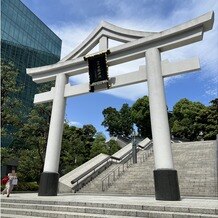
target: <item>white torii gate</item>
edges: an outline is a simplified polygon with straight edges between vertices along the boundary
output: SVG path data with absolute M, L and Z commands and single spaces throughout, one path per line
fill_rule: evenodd
M 45 159 L 44 170 L 41 176 L 39 192 L 39 196 L 53 196 L 57 195 L 58 183 L 59 176 L 58 171 L 64 120 L 66 97 L 75 96 L 88 93 L 90 88 L 89 84 L 71 85 L 68 80 L 69 77 L 88 72 L 88 65 L 83 57 L 99 43 L 99 52 L 106 52 L 108 49 L 108 38 L 125 43 L 110 49 L 110 53 L 107 58 L 108 67 L 145 57 L 147 65 L 140 66 L 138 71 L 133 72 L 109 78 L 110 89 L 138 83 L 148 81 L 148 88 L 150 109 L 152 132 L 154 148 L 155 169 L 154 171 L 155 193 L 157 200 L 180 200 L 180 195 L 177 172 L 174 168 L 171 146 L 170 134 L 165 97 L 163 77 L 166 77 L 200 69 L 198 57 L 173 63 L 166 61 L 161 61 L 160 53 L 199 41 L 203 39 L 203 33 L 212 29 L 214 20 L 214 12 L 209 12 L 204 15 L 182 24 L 160 32 L 147 32 L 130 30 L 118 27 L 106 22 L 101 22 L 99 26 L 74 50 L 68 55 L 56 64 L 35 68 L 27 69 L 27 74 L 31 76 L 34 82 L 41 83 L 55 80 L 55 87 L 51 87 L 51 91 L 38 94 L 35 95 L 34 104 L 53 101 L 50 125 Z

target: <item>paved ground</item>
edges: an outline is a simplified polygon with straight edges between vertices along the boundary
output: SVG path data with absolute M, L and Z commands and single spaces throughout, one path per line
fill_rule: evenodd
M 106 196 L 100 195 L 91 195 L 67 194 L 60 194 L 57 196 L 48 196 L 50 197 L 44 196 L 40 196 L 39 197 L 37 193 L 18 193 L 14 194 L 12 193 L 9 199 L 26 200 L 52 201 L 76 202 L 85 202 L 98 203 L 105 204 L 103 203 L 112 204 L 118 204 L 143 205 L 166 206 L 186 207 L 201 208 L 214 208 L 218 210 L 218 198 L 204 198 L 182 197 L 182 201 L 158 201 L 152 196 L 139 196 L 141 197 L 134 196 L 136 197 L 128 196 L 115 196 L 110 195 Z M 2 196 L 1 194 L 1 198 L 6 198 L 6 195 Z

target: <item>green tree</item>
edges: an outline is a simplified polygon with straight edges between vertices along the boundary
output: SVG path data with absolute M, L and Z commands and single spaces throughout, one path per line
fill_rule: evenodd
M 40 177 L 42 170 L 42 168 L 43 166 L 39 156 L 38 153 L 37 149 L 22 149 L 20 152 L 18 166 L 17 172 L 18 170 L 19 181 L 26 182 L 35 182 L 39 183 Z
M 202 108 L 199 112 L 199 113 L 196 117 L 195 122 L 196 120 L 196 131 L 198 132 L 202 131 L 204 140 L 215 140 L 218 133 L 218 99 L 216 98 L 210 102 L 211 104 L 210 106 Z M 200 135 L 199 138 L 200 140 Z
M 82 163 L 81 158 L 78 157 L 78 155 L 82 155 L 83 152 L 84 154 L 84 147 L 81 140 L 80 131 L 78 131 L 78 128 L 73 126 L 69 126 L 66 122 L 64 125 L 64 127 L 62 143 L 60 159 L 59 170 L 60 175 L 63 175 L 67 173 L 75 168 L 80 164 L 81 161 Z M 78 160 L 78 158 L 79 159 L 79 163 Z
M 131 109 L 128 104 L 123 104 L 122 107 L 119 112 L 120 113 L 121 125 L 121 133 L 122 131 L 121 135 L 125 137 L 129 137 L 132 133 L 133 129 L 133 123 L 131 113 Z
M 12 148 L 6 147 L 1 147 L 1 165 L 7 165 L 7 164 L 9 161 L 17 159 L 18 155 Z
M 19 72 L 18 71 L 11 62 L 6 64 L 3 60 L 1 63 L 1 133 L 2 137 L 6 137 L 10 139 L 14 138 L 15 130 L 21 126 L 21 118 L 23 115 L 24 108 L 22 106 L 22 102 L 17 97 L 22 90 L 22 86 L 18 85 L 16 81 Z
M 64 129 L 62 143 L 59 172 L 62 176 L 90 159 L 90 151 L 94 140 L 94 136 L 96 132 L 96 130 L 94 126 L 90 125 L 85 125 L 81 128 L 78 128 L 74 126 L 71 126 L 67 123 L 64 124 Z
M 85 151 L 84 153 L 85 161 L 88 161 L 90 158 L 90 153 L 92 145 L 94 141 L 94 137 L 96 133 L 97 132 L 95 127 L 94 126 L 89 124 L 90 125 L 84 125 L 82 129 L 82 134 L 81 139 L 82 141 L 85 145 Z
M 45 104 L 40 104 L 34 107 L 29 114 L 27 118 L 26 122 L 21 129 L 17 132 L 18 138 L 18 143 L 13 145 L 15 149 L 36 149 L 38 153 L 39 159 L 42 166 L 44 164 L 44 160 L 47 141 L 48 138 L 49 126 L 51 111 L 51 105 L 52 104 L 49 103 Z
M 106 131 L 108 131 L 110 135 L 111 136 L 115 136 L 122 135 L 122 127 L 120 114 L 116 109 L 116 108 L 109 107 L 105 109 L 104 108 L 103 112 L 104 120 L 102 123 L 103 126 L 107 128 Z
M 128 137 L 131 135 L 133 128 L 133 124 L 131 114 L 131 108 L 127 105 L 129 104 L 123 104 L 121 109 L 118 112 L 116 108 L 109 107 L 103 110 L 104 120 L 102 123 L 103 126 L 106 127 L 108 132 L 109 132 L 110 136 L 121 136 Z
M 136 125 L 137 126 L 139 135 L 143 137 L 147 137 L 152 138 L 151 129 L 150 117 L 149 102 L 148 96 L 143 96 L 145 97 L 140 98 L 132 105 L 131 112 L 132 117 L 133 121 Z
M 187 100 L 189 99 L 183 98 L 185 99 L 182 99 L 174 105 L 173 110 L 173 115 L 172 120 L 173 118 L 173 124 L 172 129 L 171 131 L 174 136 L 185 139 L 188 139 L 192 141 L 197 140 L 199 133 L 199 125 L 197 122 L 197 118 L 202 110 L 207 109 L 204 105 L 199 102 L 194 102 Z
M 115 153 L 119 150 L 121 149 L 121 148 L 118 143 L 114 140 L 109 140 L 111 141 L 107 142 L 108 152 L 106 152 L 110 155 L 113 155 Z
M 107 146 L 106 144 L 106 140 L 105 136 L 101 133 L 97 133 L 95 136 L 95 139 L 92 146 L 90 153 L 90 158 L 92 158 L 96 156 L 101 153 L 107 154 L 108 152 Z

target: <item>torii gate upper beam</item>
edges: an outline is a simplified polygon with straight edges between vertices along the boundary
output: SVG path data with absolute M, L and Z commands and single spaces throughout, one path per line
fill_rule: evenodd
M 150 48 L 157 48 L 161 51 L 165 51 L 180 47 L 195 42 L 202 40 L 203 34 L 206 31 L 211 30 L 213 25 L 214 19 L 214 12 L 209 12 L 201 16 L 185 23 L 174 27 L 156 34 L 150 35 L 147 37 L 139 39 L 126 43 L 123 45 L 117 46 L 110 49 L 110 54 L 108 57 L 108 65 L 111 66 L 123 63 L 124 62 L 133 60 L 144 57 L 145 51 Z M 59 62 L 55 64 L 36 68 L 27 69 L 27 73 L 31 76 L 36 83 L 40 83 L 55 80 L 57 74 L 64 74 L 68 76 L 78 75 L 83 73 L 88 72 L 88 67 L 82 56 L 77 58 L 63 62 Z

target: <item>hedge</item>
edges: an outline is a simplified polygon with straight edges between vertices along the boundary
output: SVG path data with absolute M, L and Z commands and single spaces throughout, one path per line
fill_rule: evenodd
M 18 182 L 18 184 L 16 187 L 15 185 L 13 191 L 37 191 L 39 189 L 39 185 L 35 182 Z M 1 192 L 5 187 L 5 185 L 1 185 Z

